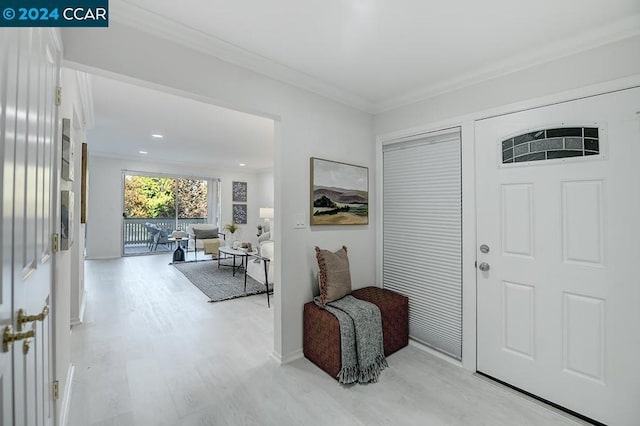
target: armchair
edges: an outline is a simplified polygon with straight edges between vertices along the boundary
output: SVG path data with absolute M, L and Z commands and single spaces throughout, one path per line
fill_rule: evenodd
M 197 257 L 197 250 L 202 249 L 205 254 L 211 254 L 217 256 L 218 250 L 227 235 L 223 233 L 218 232 L 218 226 L 211 224 L 192 224 L 187 227 L 187 232 L 189 240 L 188 245 L 189 250 L 193 249 L 196 257 Z

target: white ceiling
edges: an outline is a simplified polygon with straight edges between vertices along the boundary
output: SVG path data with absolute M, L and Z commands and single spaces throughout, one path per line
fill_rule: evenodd
M 208 104 L 139 86 L 98 76 L 92 76 L 95 124 L 88 132 L 92 153 L 131 158 L 214 167 L 218 169 L 255 171 L 271 168 L 273 163 L 274 124 L 272 120 Z M 162 139 L 152 138 L 153 132 L 165 135 Z M 243 168 L 239 167 L 240 162 L 247 165 Z M 147 155 L 138 152 L 147 151 Z
M 178 5 L 173 0 L 113 0 L 110 9 L 112 19 L 127 23 L 135 23 L 137 27 L 178 39 L 200 39 L 200 45 L 206 45 L 225 59 L 310 89 L 373 112 L 382 110 L 467 84 L 640 33 L 640 0 L 542 0 L 528 1 L 506 0 L 326 0 L 319 1 L 281 0 L 182 0 Z
M 235 0 L 183 0 L 178 4 L 171 0 L 111 0 L 109 19 L 131 25 L 161 37 L 175 41 L 366 111 L 375 113 L 592 47 L 640 34 L 640 0 L 634 0 L 393 0 Z M 93 153 L 204 165 L 228 169 L 245 162 L 247 171 L 273 167 L 273 121 L 101 77 L 93 77 L 95 127 L 89 133 Z M 157 132 L 165 134 L 164 140 L 153 140 L 150 135 Z M 139 150 L 149 151 L 145 157 Z

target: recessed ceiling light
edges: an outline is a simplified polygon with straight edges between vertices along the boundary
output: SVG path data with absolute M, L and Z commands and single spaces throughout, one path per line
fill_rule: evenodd
M 149 153 L 146 151 L 144 151 L 140 150 L 139 153 L 141 154 L 145 154 L 145 155 Z
M 239 166 L 242 167 L 246 166 L 246 164 L 244 163 L 240 163 Z
M 152 134 L 151 136 L 154 138 L 160 139 L 164 137 L 162 134 Z

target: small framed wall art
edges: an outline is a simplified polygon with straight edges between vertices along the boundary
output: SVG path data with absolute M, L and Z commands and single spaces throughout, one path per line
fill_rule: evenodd
M 233 209 L 232 214 L 233 222 L 237 224 L 247 224 L 247 205 L 245 204 L 233 204 L 232 209 Z
M 69 250 L 73 243 L 74 236 L 73 231 L 73 226 L 74 220 L 73 216 L 74 208 L 74 192 L 67 190 L 61 190 L 61 219 L 60 242 L 60 250 Z
M 365 167 L 311 157 L 310 162 L 311 201 L 310 209 L 311 225 L 361 225 L 368 224 L 368 168 Z
M 247 202 L 247 182 L 240 182 L 232 181 L 232 197 L 233 195 L 232 202 Z
M 71 120 L 67 118 L 62 118 L 62 154 L 61 177 L 65 180 L 70 181 L 74 181 L 74 142 L 71 136 Z

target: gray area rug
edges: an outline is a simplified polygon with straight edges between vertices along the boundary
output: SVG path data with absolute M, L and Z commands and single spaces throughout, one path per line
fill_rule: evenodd
M 247 281 L 246 294 L 244 291 L 244 269 L 238 269 L 234 278 L 231 267 L 221 266 L 225 264 L 230 264 L 228 260 L 222 262 L 219 270 L 217 261 L 208 261 L 177 263 L 173 264 L 188 280 L 210 298 L 210 302 L 215 302 L 264 293 L 266 292 L 265 284 L 260 283 L 247 275 Z

